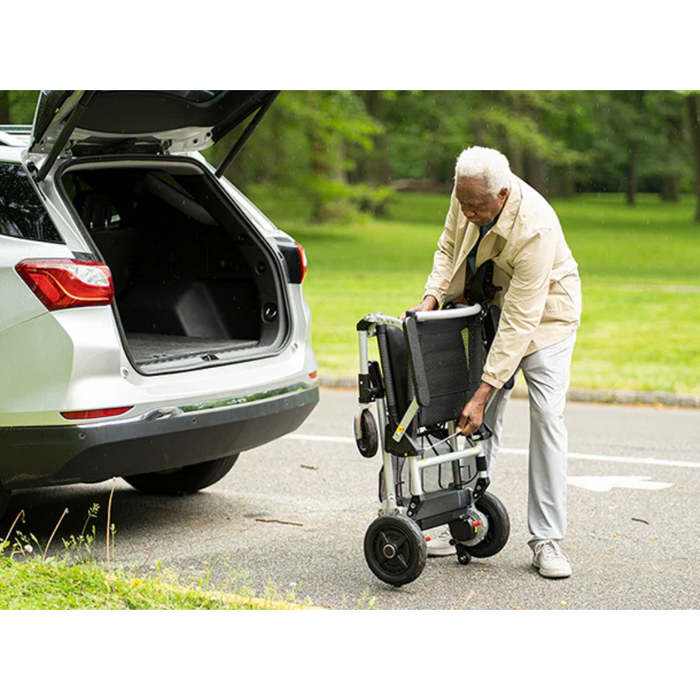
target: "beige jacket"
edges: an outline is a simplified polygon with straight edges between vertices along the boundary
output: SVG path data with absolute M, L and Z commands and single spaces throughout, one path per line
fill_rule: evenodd
M 582 301 L 578 266 L 565 240 L 557 215 L 545 199 L 524 181 L 513 174 L 508 198 L 495 226 L 486 234 L 478 248 L 476 262 L 477 267 L 492 258 L 494 262 L 494 285 L 503 287 L 492 302 L 502 307 L 500 325 L 487 359 L 482 380 L 496 388 L 501 388 L 516 371 L 522 357 L 560 341 L 573 334 L 580 324 Z M 467 255 L 479 237 L 479 228 L 467 220 L 453 191 L 444 230 L 439 240 L 432 271 L 427 280 L 425 295 L 434 295 L 439 304 L 460 299 L 463 295 L 467 268 Z

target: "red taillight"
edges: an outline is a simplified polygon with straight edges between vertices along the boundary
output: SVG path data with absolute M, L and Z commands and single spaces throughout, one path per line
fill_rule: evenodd
M 299 253 L 299 257 L 301 268 L 301 278 L 299 283 L 303 282 L 307 272 L 307 259 L 304 248 L 300 244 L 296 244 Z
M 126 407 L 79 411 L 73 411 L 61 412 L 61 416 L 69 420 L 82 420 L 117 416 L 125 413 L 133 408 L 133 406 L 128 406 Z
M 63 259 L 36 259 L 21 261 L 15 268 L 18 274 L 47 308 L 51 311 L 73 307 L 107 305 L 112 302 L 114 291 L 111 273 L 107 266 L 100 262 Z

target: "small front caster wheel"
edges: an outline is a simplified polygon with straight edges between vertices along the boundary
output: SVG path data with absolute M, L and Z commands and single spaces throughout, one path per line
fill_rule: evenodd
M 361 455 L 366 458 L 371 458 L 375 456 L 378 450 L 378 429 L 373 415 L 370 410 L 362 410 L 359 420 L 359 436 L 358 433 L 357 424 L 355 424 L 355 438 L 358 449 Z
M 370 524 L 365 537 L 364 544 L 365 557 L 371 571 L 383 582 L 398 587 L 413 581 L 422 573 L 427 561 L 427 545 L 422 531 L 414 521 L 407 517 L 400 515 L 396 516 L 380 516 Z
M 459 543 L 456 543 L 456 549 L 457 557 L 459 564 L 464 565 L 468 565 L 471 561 L 471 555 L 463 545 Z

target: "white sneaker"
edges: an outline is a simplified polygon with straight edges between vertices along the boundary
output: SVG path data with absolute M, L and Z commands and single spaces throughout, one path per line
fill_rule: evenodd
M 456 547 L 449 542 L 453 539 L 449 527 L 445 527 L 434 535 L 425 537 L 427 544 L 427 550 L 428 556 L 436 557 L 454 555 L 456 554 Z
M 552 540 L 539 542 L 533 547 L 534 553 L 533 562 L 533 566 L 539 570 L 540 575 L 547 578 L 564 578 L 572 575 L 572 568 L 567 558 L 562 552 L 558 543 Z

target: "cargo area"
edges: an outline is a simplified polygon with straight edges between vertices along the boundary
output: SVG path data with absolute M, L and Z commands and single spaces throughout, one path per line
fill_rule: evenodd
M 84 163 L 70 167 L 62 174 L 62 186 L 100 256 L 111 269 L 115 288 L 114 304 L 125 348 L 137 370 L 151 374 L 240 361 L 275 353 L 283 344 L 287 328 L 282 269 L 266 242 L 235 206 L 216 180 L 195 163 L 179 161 L 158 164 L 107 162 Z

